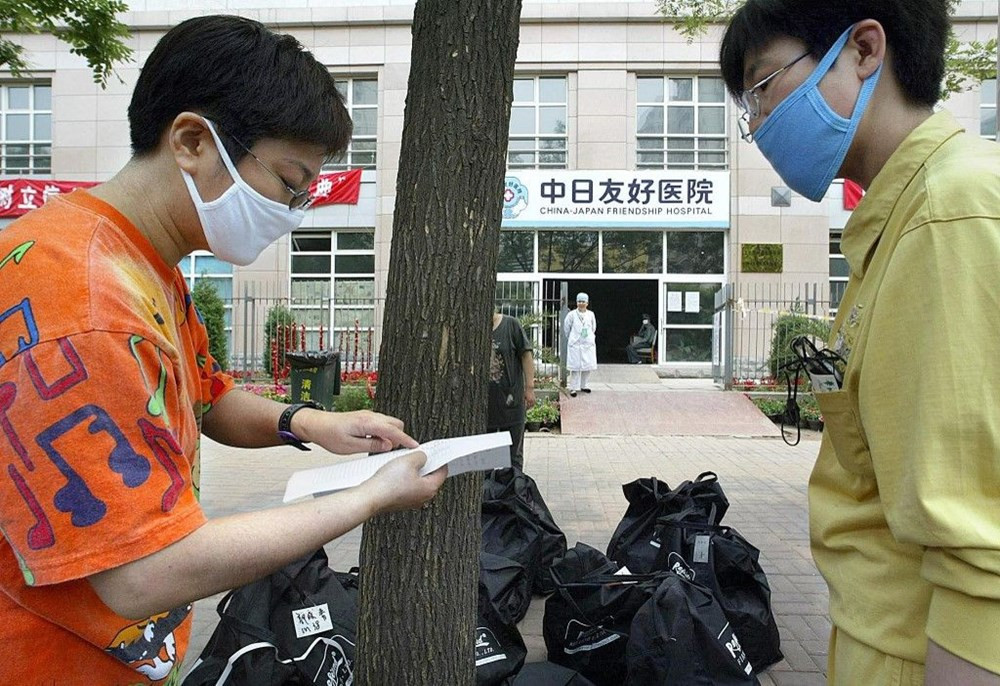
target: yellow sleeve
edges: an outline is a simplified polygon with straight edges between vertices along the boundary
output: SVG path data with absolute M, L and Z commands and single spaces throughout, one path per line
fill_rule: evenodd
M 1000 228 L 996 219 L 971 218 L 925 225 L 904 235 L 893 253 L 874 307 L 860 375 L 859 402 L 889 528 L 899 541 L 925 547 L 921 575 L 934 587 L 926 630 L 929 638 L 951 652 L 990 671 L 1000 672 L 1000 505 Z

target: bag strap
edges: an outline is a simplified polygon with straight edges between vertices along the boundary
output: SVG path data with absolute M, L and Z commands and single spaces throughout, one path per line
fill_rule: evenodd
M 275 661 L 282 664 L 298 667 L 297 663 L 307 659 L 309 655 L 319 643 L 330 644 L 334 642 L 329 638 L 320 636 L 316 638 L 302 654 L 298 656 L 285 659 L 277 658 L 278 650 L 274 644 L 267 642 L 259 642 L 247 645 L 233 653 L 229 658 L 223 671 L 216 683 L 216 686 L 225 686 L 227 680 L 233 669 L 235 663 L 246 654 L 258 650 L 270 648 L 275 651 Z

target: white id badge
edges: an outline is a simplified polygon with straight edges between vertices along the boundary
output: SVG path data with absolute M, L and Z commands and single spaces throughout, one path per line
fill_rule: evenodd
M 585 327 L 581 329 L 581 338 L 585 338 L 584 339 L 588 338 L 589 334 L 589 329 Z
M 814 392 L 833 392 L 839 390 L 839 385 L 835 376 L 831 374 L 818 374 L 810 373 L 809 375 L 812 381 L 812 387 Z

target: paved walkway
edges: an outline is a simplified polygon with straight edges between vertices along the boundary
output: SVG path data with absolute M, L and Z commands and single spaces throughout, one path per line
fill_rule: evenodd
M 580 393 L 574 398 L 564 394 L 561 398 L 561 433 L 565 435 L 588 436 L 613 436 L 638 435 L 780 437 L 780 429 L 762 415 L 743 394 L 722 392 L 708 379 L 659 379 L 651 367 L 643 365 L 600 365 L 587 382 L 592 393 Z
M 603 550 L 626 507 L 620 485 L 652 474 L 672 485 L 708 469 L 717 472 L 732 504 L 724 522 L 738 530 L 762 551 L 761 560 L 772 589 L 772 601 L 786 658 L 761 678 L 764 686 L 813 686 L 825 683 L 826 637 L 829 630 L 826 587 L 810 559 L 806 510 L 806 481 L 818 447 L 815 435 L 805 436 L 797 448 L 787 447 L 780 439 L 712 436 L 656 436 L 635 433 L 611 437 L 529 434 L 526 439 L 526 471 L 534 476 L 558 524 L 563 528 L 570 546 L 580 541 Z M 283 448 L 249 451 L 224 447 L 205 439 L 202 475 L 202 500 L 209 517 L 279 505 L 285 481 L 292 471 L 325 463 L 330 457 Z M 197 602 L 189 664 L 195 659 L 217 623 L 216 597 Z M 537 597 L 520 627 L 529 649 L 528 661 L 545 659 L 541 623 L 544 601 Z M 358 563 L 360 528 L 327 546 L 333 567 L 345 570 Z M 601 403 L 597 389 L 585 402 Z

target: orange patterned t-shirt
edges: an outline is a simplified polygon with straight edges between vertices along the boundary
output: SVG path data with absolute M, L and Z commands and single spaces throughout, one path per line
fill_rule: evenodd
M 84 191 L 53 199 L 0 232 L 0 530 L 0 684 L 176 684 L 190 634 L 191 606 L 177 608 L 140 621 L 119 617 L 100 600 L 85 577 L 157 552 L 191 533 L 206 521 L 196 497 L 201 416 L 233 386 L 208 352 L 208 337 L 179 270 L 169 267 L 140 232 L 115 209 Z

